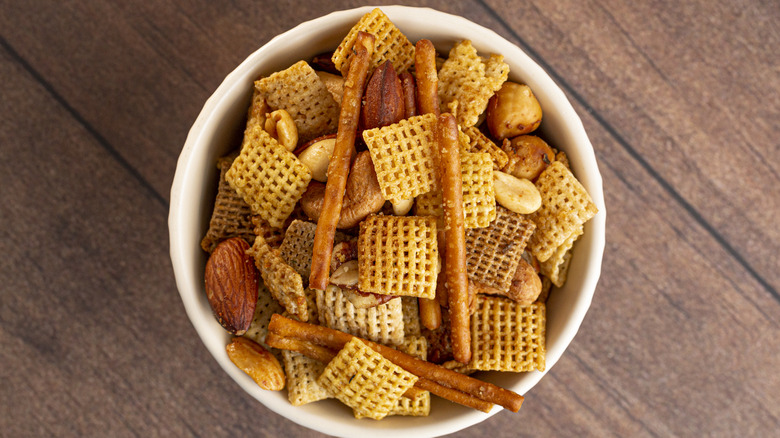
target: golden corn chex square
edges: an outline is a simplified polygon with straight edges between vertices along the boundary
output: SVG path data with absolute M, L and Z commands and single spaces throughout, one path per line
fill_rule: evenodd
M 310 170 L 259 126 L 254 126 L 246 130 L 241 151 L 227 172 L 225 176 L 231 187 L 237 191 L 250 206 L 253 213 L 259 215 L 275 228 L 281 228 L 287 218 L 293 211 L 297 202 L 305 191 L 311 178 Z
M 466 241 L 467 273 L 470 280 L 479 282 L 502 291 L 508 290 L 527 242 L 536 228 L 534 223 L 524 217 L 500 206 L 496 206 L 496 219 L 484 228 L 466 229 Z
M 358 286 L 360 291 L 399 296 L 413 296 L 432 299 L 435 295 L 437 275 L 439 270 L 436 219 L 432 217 L 371 215 L 361 223 L 358 244 L 359 277 Z
M 493 162 L 490 155 L 486 153 L 474 153 L 460 152 L 461 166 L 464 218 L 466 228 L 476 228 L 488 226 L 496 217 L 496 205 L 493 181 Z M 437 216 L 437 226 L 444 227 L 443 218 L 442 195 L 440 190 L 436 190 L 418 196 L 415 201 L 415 214 L 419 216 Z
M 281 304 L 284 308 L 301 321 L 308 321 L 309 315 L 307 301 L 301 276 L 281 258 L 278 249 L 270 247 L 261 236 L 257 236 L 254 243 L 247 253 L 254 258 L 255 264 L 261 275 L 273 298 Z
M 451 50 L 439 73 L 439 98 L 444 108 L 456 99 L 459 103 L 457 110 L 456 120 L 462 128 L 475 126 L 480 116 L 486 109 L 489 100 L 508 78 L 509 68 L 500 55 L 491 55 L 486 61 L 479 56 L 469 40 L 463 40 L 455 45 Z
M 232 159 L 220 159 L 218 163 L 220 174 L 216 199 L 208 230 L 201 242 L 201 248 L 210 253 L 222 241 L 232 237 L 241 237 L 251 245 L 255 237 L 252 221 L 252 212 L 250 207 L 244 200 L 230 185 L 224 177 L 232 163 Z
M 415 116 L 387 126 L 363 131 L 363 138 L 369 149 L 383 197 L 391 201 L 403 201 L 438 188 L 437 166 L 435 160 L 437 144 L 435 133 L 437 121 L 436 116 L 431 113 L 419 116 Z
M 570 236 L 565 242 L 558 247 L 550 258 L 544 262 L 540 262 L 540 270 L 542 274 L 548 278 L 555 286 L 560 287 L 565 283 L 567 276 L 568 268 L 571 258 L 571 249 L 574 243 L 584 232 L 584 228 L 581 224 Z
M 297 352 L 283 349 L 282 354 L 287 383 L 288 399 L 293 406 L 299 406 L 324 399 L 331 398 L 331 395 L 317 383 L 317 380 L 325 368 L 325 364 L 313 359 L 307 357 Z
M 520 372 L 537 370 L 544 371 L 546 350 L 545 338 L 546 334 L 546 306 L 542 302 L 528 305 L 520 305 L 514 301 L 501 297 L 478 294 L 477 299 L 477 310 L 471 317 L 471 340 L 472 358 L 468 367 L 478 370 L 491 371 L 507 371 Z
M 507 153 L 498 146 L 474 126 L 470 126 L 463 129 L 462 131 L 465 136 L 466 143 L 464 147 L 467 152 L 484 152 L 489 154 L 493 161 L 494 169 L 497 170 L 504 168 L 509 160 Z
M 340 107 L 326 86 L 310 65 L 304 61 L 299 61 L 287 69 L 275 73 L 255 82 L 255 86 L 265 99 L 269 107 L 273 109 L 283 109 L 287 111 L 295 123 L 298 133 L 299 145 L 320 136 L 337 132 Z
M 419 378 L 394 364 L 366 345 L 359 338 L 352 338 L 326 367 L 318 379 L 318 383 L 332 395 L 343 403 L 352 408 L 356 418 L 364 418 L 383 419 L 396 405 L 398 400 Z
M 321 324 L 327 327 L 344 332 L 386 345 L 399 345 L 403 343 L 404 337 L 404 319 L 402 305 L 400 297 L 392 299 L 386 303 L 367 308 L 356 308 L 344 295 L 339 287 L 331 284 L 324 291 L 316 290 L 316 305 Z
M 544 262 L 551 258 L 558 248 L 568 240 L 581 227 L 596 214 L 598 210 L 585 189 L 566 166 L 561 161 L 555 161 L 542 172 L 535 183 L 542 197 L 542 205 L 538 210 L 529 216 L 537 226 L 537 230 L 529 241 L 529 249 L 539 262 Z
M 246 128 L 250 128 L 254 126 L 264 127 L 267 113 L 271 112 L 271 111 L 263 95 L 257 87 L 253 87 L 253 94 L 250 107 L 247 112 L 247 123 Z
M 398 75 L 407 70 L 414 62 L 415 47 L 380 9 L 376 8 L 363 16 L 360 20 L 349 32 L 333 53 L 332 60 L 336 68 L 346 77 L 355 42 L 356 42 L 359 30 L 374 35 L 375 39 L 373 52 L 369 62 L 369 73 L 386 61 L 390 61 Z
M 430 413 L 430 400 L 431 402 L 430 392 L 424 391 L 419 396 L 414 399 L 403 397 L 399 399 L 396 406 L 392 409 L 388 415 L 413 416 L 428 416 Z M 427 360 L 427 341 L 424 336 L 418 335 L 416 336 L 406 336 L 402 345 L 397 349 L 420 360 Z

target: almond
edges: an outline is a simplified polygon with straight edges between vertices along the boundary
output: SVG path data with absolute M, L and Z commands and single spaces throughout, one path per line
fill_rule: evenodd
M 241 238 L 236 237 L 221 242 L 214 250 L 208 260 L 205 269 L 205 287 L 208 300 L 215 316 L 221 325 L 232 334 L 240 335 L 246 332 L 252 321 L 258 296 L 258 279 L 259 275 L 252 258 L 245 253 L 249 248 L 248 243 Z
M 237 337 L 233 339 L 231 343 L 227 345 L 226 350 L 229 358 L 236 366 L 250 376 L 261 388 L 274 391 L 283 389 L 285 385 L 285 374 L 278 360 L 268 351 L 264 347 L 249 339 Z
M 375 70 L 370 79 L 366 88 L 361 116 L 361 120 L 363 129 L 369 129 L 386 126 L 398 122 L 404 118 L 405 109 L 403 89 L 400 79 L 390 62 L 386 61 Z

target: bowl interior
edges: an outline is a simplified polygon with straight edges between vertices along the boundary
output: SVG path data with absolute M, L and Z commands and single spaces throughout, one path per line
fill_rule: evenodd
M 290 405 L 284 392 L 262 391 L 252 380 L 229 361 L 224 349 L 230 337 L 215 320 L 205 296 L 203 279 L 206 255 L 198 245 L 208 226 L 217 180 L 216 159 L 239 145 L 254 79 L 288 67 L 298 61 L 335 48 L 348 31 L 370 7 L 334 13 L 303 24 L 275 38 L 251 55 L 228 76 L 208 101 L 191 129 L 178 163 L 171 193 L 171 207 L 169 219 L 171 254 L 177 284 L 187 313 L 203 342 L 220 365 L 242 388 L 270 409 L 304 426 L 332 435 L 353 436 L 370 433 L 374 436 L 435 436 L 454 432 L 482 421 L 501 409 L 496 408 L 488 415 L 434 397 L 430 417 L 389 417 L 381 421 L 354 419 L 350 409 L 333 400 L 323 401 L 300 407 Z M 599 276 L 604 245 L 605 213 L 601 181 L 592 147 L 578 117 L 563 93 L 542 69 L 517 47 L 490 30 L 459 17 L 424 8 L 392 6 L 381 8 L 412 42 L 428 37 L 444 55 L 459 40 L 470 39 L 481 55 L 492 53 L 502 54 L 510 67 L 510 80 L 527 83 L 538 97 L 543 109 L 542 135 L 554 146 L 567 152 L 575 174 L 590 193 L 601 212 L 586 225 L 585 232 L 575 246 L 567 284 L 552 294 L 548 303 L 547 332 L 547 371 L 555 364 L 576 333 L 589 306 Z M 475 376 L 523 394 L 540 380 L 544 372 L 518 373 L 483 372 Z

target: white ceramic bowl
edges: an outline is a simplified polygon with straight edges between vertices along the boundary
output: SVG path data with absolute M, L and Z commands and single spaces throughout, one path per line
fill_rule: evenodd
M 271 410 L 301 425 L 332 435 L 355 437 L 412 437 L 435 436 L 452 433 L 483 421 L 501 409 L 497 407 L 488 415 L 434 397 L 430 417 L 389 417 L 381 421 L 354 419 L 350 409 L 331 399 L 295 408 L 287 401 L 286 392 L 264 391 L 230 362 L 224 349 L 230 337 L 215 320 L 205 295 L 203 278 L 206 255 L 198 245 L 207 228 L 217 184 L 216 159 L 239 144 L 254 79 L 288 67 L 298 61 L 335 48 L 348 31 L 371 6 L 330 14 L 302 24 L 276 37 L 251 55 L 230 74 L 208 100 L 191 129 L 179 159 L 171 192 L 169 223 L 171 257 L 177 284 L 187 313 L 204 344 L 224 370 L 247 392 Z M 510 67 L 510 79 L 529 84 L 543 107 L 541 130 L 552 145 L 567 152 L 575 174 L 592 196 L 600 211 L 585 227 L 585 232 L 575 246 L 567 283 L 552 294 L 548 303 L 546 364 L 548 372 L 558 360 L 575 335 L 590 304 L 599 277 L 605 240 L 605 211 L 601 178 L 592 147 L 579 118 L 564 94 L 545 72 L 520 49 L 492 31 L 460 17 L 425 8 L 390 6 L 381 8 L 412 42 L 425 38 L 432 40 L 439 51 L 446 54 L 456 41 L 469 38 L 481 54 L 501 53 Z M 545 373 L 477 373 L 477 377 L 524 394 L 542 378 Z

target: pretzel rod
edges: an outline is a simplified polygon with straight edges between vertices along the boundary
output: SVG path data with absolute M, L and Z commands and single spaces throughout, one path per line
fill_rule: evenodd
M 420 114 L 432 113 L 438 116 L 440 113 L 438 91 L 438 79 L 435 60 L 436 54 L 435 48 L 430 40 L 424 39 L 418 41 L 415 46 L 415 68 L 417 83 L 417 101 Z
M 374 35 L 359 31 L 354 48 L 356 52 L 351 61 L 344 85 L 344 90 L 335 145 L 328 168 L 328 175 L 322 209 L 317 225 L 313 246 L 313 253 L 309 283 L 312 289 L 325 290 L 329 280 L 329 270 L 335 235 L 340 216 L 351 160 L 355 152 L 355 140 L 364 89 L 370 60 L 374 47 Z
M 524 399 L 521 395 L 489 383 L 478 380 L 426 361 L 421 360 L 389 347 L 359 338 L 367 345 L 395 364 L 421 378 L 429 380 L 444 387 L 460 391 L 484 401 L 502 406 L 516 413 L 520 408 Z M 322 326 L 315 325 L 286 318 L 278 314 L 273 314 L 268 327 L 269 331 L 281 336 L 295 338 L 307 341 L 333 349 L 340 349 L 355 336 Z
M 466 266 L 465 223 L 463 208 L 462 177 L 461 173 L 457 122 L 452 114 L 444 113 L 438 118 L 437 135 L 440 151 L 440 161 L 442 197 L 442 204 L 444 212 L 445 236 L 445 246 L 444 265 L 451 326 L 451 337 L 454 357 L 459 363 L 467 364 L 471 358 L 471 341 L 468 285 Z
M 404 117 L 407 118 L 415 116 L 418 114 L 415 100 L 416 98 L 416 86 L 414 77 L 409 71 L 402 73 L 399 77 L 402 84 L 404 103 Z

